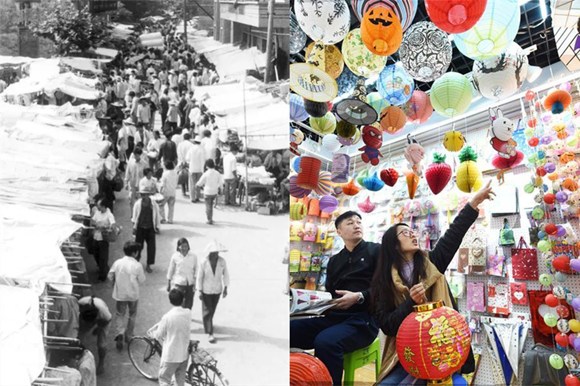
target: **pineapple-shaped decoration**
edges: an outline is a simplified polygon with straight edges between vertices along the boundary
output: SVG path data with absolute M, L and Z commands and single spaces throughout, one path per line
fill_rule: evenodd
M 459 190 L 468 193 L 479 190 L 483 184 L 482 175 L 477 165 L 477 155 L 471 146 L 466 146 L 459 154 L 460 165 L 459 166 L 456 173 L 456 183 Z

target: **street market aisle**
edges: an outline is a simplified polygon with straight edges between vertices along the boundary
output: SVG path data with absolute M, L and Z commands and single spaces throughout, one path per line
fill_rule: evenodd
M 286 276 L 286 266 L 281 263 L 287 238 L 287 215 L 263 216 L 237 208 L 220 206 L 214 213 L 214 225 L 206 224 L 205 207 L 203 203 L 192 204 L 178 192 L 173 224 L 162 224 L 157 239 L 156 263 L 141 290 L 135 330 L 136 335 L 142 335 L 162 317 L 170 308 L 166 290 L 166 273 L 171 254 L 175 251 L 178 238 L 185 237 L 189 240 L 192 250 L 198 257 L 198 262 L 205 258 L 202 253 L 209 241 L 214 238 L 227 247 L 229 251 L 221 254 L 227 261 L 231 280 L 227 298 L 220 299 L 214 319 L 216 344 L 209 344 L 203 329 L 201 307 L 198 291 L 196 292 L 192 312 L 191 338 L 200 340 L 200 346 L 207 350 L 217 359 L 219 368 L 231 385 L 288 385 L 288 296 L 283 294 Z M 109 333 L 109 348 L 105 364 L 106 373 L 98 377 L 98 386 L 153 385 L 140 375 L 130 362 L 126 347 L 120 353 L 114 346 L 112 324 Z M 114 213 L 117 221 L 124 227 L 119 240 L 111 245 L 109 264 L 123 256 L 122 245 L 132 236 L 127 192 L 118 193 Z M 111 298 L 112 286 L 109 282 L 94 284 L 96 296 L 104 298 L 113 314 L 115 310 L 115 301 Z M 96 278 L 94 259 L 90 256 L 86 259 L 91 280 Z M 144 249 L 141 262 L 145 263 L 146 253 Z M 89 348 L 96 350 L 92 341 Z

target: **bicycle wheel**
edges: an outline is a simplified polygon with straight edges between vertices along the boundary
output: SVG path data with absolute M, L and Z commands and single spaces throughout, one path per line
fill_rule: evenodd
M 128 345 L 128 350 L 130 359 L 135 368 L 145 377 L 150 380 L 156 381 L 158 378 L 160 363 L 160 354 L 157 350 L 152 340 L 146 337 L 132 337 Z
M 187 383 L 193 386 L 228 386 L 229 384 L 227 380 L 223 376 L 219 370 L 214 366 L 191 364 L 188 370 L 187 375 Z

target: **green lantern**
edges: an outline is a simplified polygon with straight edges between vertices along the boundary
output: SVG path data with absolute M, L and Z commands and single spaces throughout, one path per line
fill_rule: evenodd
M 448 72 L 434 82 L 431 88 L 430 99 L 432 105 L 436 112 L 444 116 L 451 117 L 459 115 L 467 110 L 472 100 L 472 87 L 470 82 L 464 75 L 453 72 Z
M 355 28 L 349 32 L 342 43 L 342 51 L 344 62 L 354 74 L 367 78 L 373 75 L 378 75 L 382 70 L 384 68 L 388 58 L 387 56 L 381 56 L 373 54 L 365 45 L 362 40 L 360 28 Z
M 334 132 L 337 124 L 335 116 L 331 112 L 327 112 L 325 115 L 319 118 L 313 117 L 309 117 L 309 121 L 311 128 L 319 134 L 324 135 L 329 134 Z
M 377 112 L 380 116 L 381 111 L 386 108 L 390 106 L 390 103 L 378 92 L 372 92 L 367 95 L 367 103 L 373 107 Z

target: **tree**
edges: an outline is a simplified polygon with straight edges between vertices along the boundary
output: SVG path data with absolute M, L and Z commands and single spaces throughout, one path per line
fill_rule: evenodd
M 75 5 L 67 0 L 61 1 L 54 0 L 38 9 L 38 13 L 29 25 L 30 30 L 37 36 L 43 37 L 53 41 L 55 43 L 58 55 L 67 55 L 73 51 L 84 51 L 92 47 L 97 47 L 100 43 L 108 38 L 110 34 L 108 27 L 104 21 L 91 15 L 87 6 L 79 11 Z

